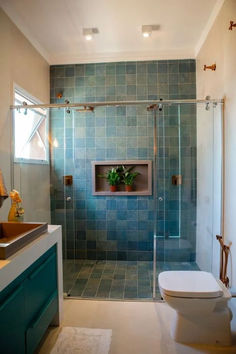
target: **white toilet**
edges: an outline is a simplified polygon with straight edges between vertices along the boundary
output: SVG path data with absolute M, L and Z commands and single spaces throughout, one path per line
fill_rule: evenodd
M 176 311 L 171 330 L 171 335 L 175 341 L 183 343 L 202 344 L 208 344 L 231 345 L 231 333 L 230 322 L 232 318 L 231 310 L 228 307 L 228 302 L 232 295 L 220 280 L 216 280 L 211 273 L 200 271 L 166 271 L 159 274 L 158 281 L 161 294 L 166 303 Z

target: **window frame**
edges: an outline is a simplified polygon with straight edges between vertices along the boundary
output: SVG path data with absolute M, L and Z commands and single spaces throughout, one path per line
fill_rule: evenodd
M 23 164 L 32 164 L 45 165 L 49 165 L 49 142 L 47 138 L 45 141 L 45 148 L 46 150 L 45 155 L 46 155 L 45 159 L 44 159 L 20 158 L 15 156 L 15 114 L 16 110 L 14 108 L 12 111 L 12 137 L 13 137 L 12 141 L 13 161 L 14 163 Z M 14 83 L 13 86 L 13 105 L 15 105 L 15 93 L 19 94 L 20 95 L 34 104 L 42 104 L 42 102 L 30 94 L 24 89 L 18 85 Z M 49 135 L 49 113 L 47 109 L 46 113 L 45 122 L 46 135 L 50 136 Z M 36 133 L 37 128 L 34 132 Z

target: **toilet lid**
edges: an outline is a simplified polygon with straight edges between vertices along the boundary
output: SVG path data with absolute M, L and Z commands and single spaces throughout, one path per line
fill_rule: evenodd
M 219 284 L 211 273 L 200 271 L 166 271 L 161 273 L 160 272 L 158 279 L 159 285 L 162 290 L 166 295 L 178 297 L 201 298 L 214 298 L 223 296 L 223 291 Z

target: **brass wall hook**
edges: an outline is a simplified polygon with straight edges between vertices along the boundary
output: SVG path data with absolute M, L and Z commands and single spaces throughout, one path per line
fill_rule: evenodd
M 63 93 L 62 92 L 58 92 L 56 95 L 57 100 L 58 99 L 61 99 L 63 97 Z
M 214 71 L 216 70 L 216 64 L 213 64 L 209 66 L 205 65 L 204 64 L 204 68 L 203 68 L 205 72 L 207 69 Z
M 229 31 L 230 29 L 232 32 L 234 26 L 235 27 L 236 27 L 236 23 L 233 22 L 235 21 L 230 21 Z

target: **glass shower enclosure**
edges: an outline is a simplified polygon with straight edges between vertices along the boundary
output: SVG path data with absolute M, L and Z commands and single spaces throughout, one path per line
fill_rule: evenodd
M 216 233 L 221 233 L 222 155 L 222 104 L 205 101 L 199 102 L 193 101 L 159 101 L 151 105 L 145 104 L 113 104 L 97 106 L 92 110 L 81 107 L 54 107 L 45 109 L 49 123 L 48 142 L 50 147 L 48 164 L 35 164 L 13 160 L 12 166 L 14 173 L 13 187 L 21 192 L 26 212 L 24 221 L 46 221 L 50 223 L 62 225 L 63 241 L 64 296 L 83 298 L 98 298 L 115 300 L 136 299 L 143 300 L 160 299 L 158 284 L 158 274 L 165 270 L 204 270 L 217 272 L 218 268 L 219 252 L 215 237 Z M 93 189 L 92 166 L 96 162 L 136 161 L 138 170 L 138 161 L 151 161 L 152 192 L 148 196 L 134 193 L 127 195 L 110 194 L 96 195 Z

